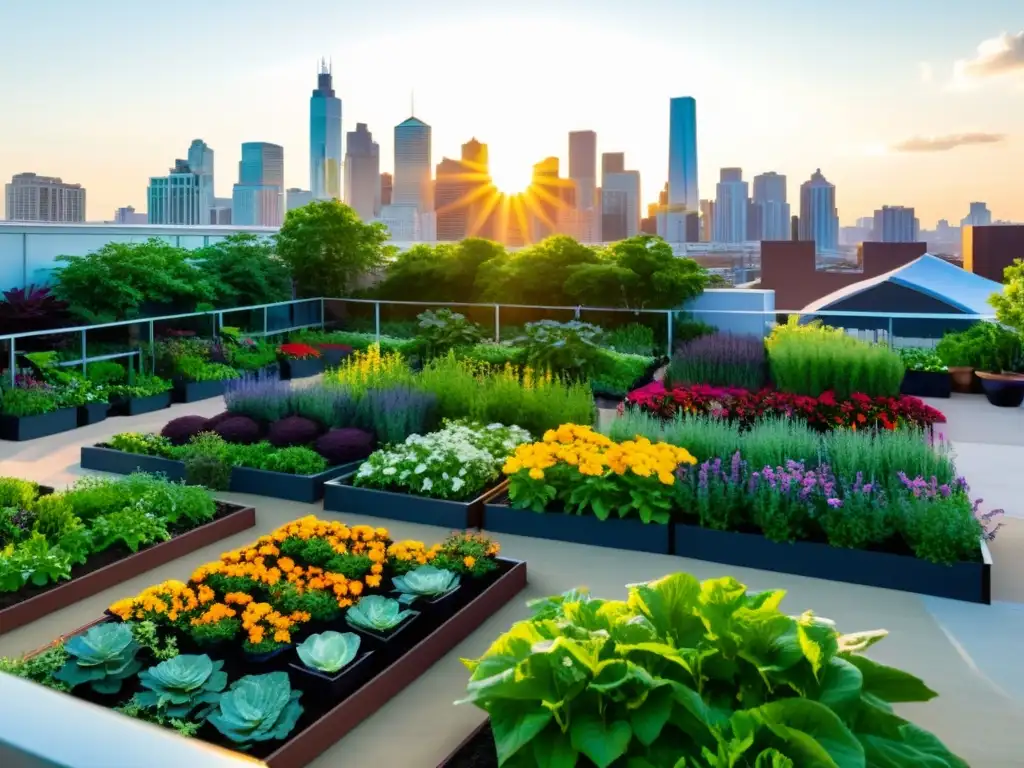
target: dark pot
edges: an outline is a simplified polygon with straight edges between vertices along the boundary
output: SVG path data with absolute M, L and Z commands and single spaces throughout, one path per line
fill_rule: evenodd
M 289 673 L 294 676 L 297 687 L 308 690 L 321 698 L 332 701 L 337 701 L 359 688 L 372 675 L 374 652 L 370 651 L 361 654 L 333 676 L 305 666 L 301 660 L 289 663 L 288 668 Z
M 386 633 L 380 633 L 368 630 L 346 623 L 347 629 L 355 633 L 368 642 L 367 644 L 373 647 L 381 648 L 398 641 L 404 631 L 414 623 L 422 615 L 419 611 L 411 610 L 412 615 L 408 617 L 401 623 Z
M 109 403 L 105 402 L 97 402 L 78 406 L 78 426 L 80 427 L 98 423 L 106 419 L 111 407 Z
M 1013 408 L 1019 408 L 1024 402 L 1024 375 L 1016 374 L 1000 374 L 984 372 L 978 372 L 978 376 L 981 381 L 986 397 L 991 404 L 998 407 Z
M 283 667 L 287 659 L 285 655 L 288 651 L 292 650 L 294 646 L 286 645 L 274 650 L 264 653 L 255 653 L 243 652 L 244 659 L 248 664 L 255 665 L 264 666 L 275 669 Z
M 935 372 L 906 370 L 900 389 L 901 394 L 919 397 L 947 398 L 951 397 L 952 383 L 951 376 L 945 372 Z

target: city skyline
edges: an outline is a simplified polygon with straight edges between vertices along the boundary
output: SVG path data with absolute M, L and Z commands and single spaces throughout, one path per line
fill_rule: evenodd
M 13 120 L 1 127 L 0 179 L 29 170 L 87 187 L 90 220 L 102 220 L 120 206 L 145 207 L 146 182 L 197 136 L 216 151 L 218 196 L 224 196 L 234 175 L 230 166 L 242 142 L 263 141 L 281 144 L 292 159 L 309 155 L 309 93 L 320 56 L 333 58 L 334 87 L 350 124 L 365 123 L 380 143 L 381 171 L 393 171 L 392 129 L 408 116 L 408 93 L 415 90 L 417 116 L 433 127 L 433 157 L 457 157 L 459 146 L 473 136 L 490 146 L 491 168 L 499 187 L 515 175 L 528 180 L 532 167 L 546 156 L 558 157 L 566 174 L 570 131 L 596 131 L 598 154 L 623 151 L 640 174 L 642 202 L 654 202 L 668 177 L 669 98 L 691 94 L 698 103 L 699 187 L 708 199 L 722 168 L 741 167 L 747 179 L 770 170 L 788 176 L 790 202 L 816 167 L 836 186 L 840 219 L 844 225 L 885 205 L 913 206 L 925 227 L 942 218 L 958 222 L 972 200 L 986 200 L 996 219 L 1024 219 L 1024 203 L 1005 168 L 1024 165 L 1022 150 L 1024 50 L 1014 3 L 995 0 L 964 15 L 962 3 L 936 1 L 925 15 L 912 2 L 868 2 L 856 8 L 813 9 L 792 0 L 766 8 L 741 0 L 731 10 L 679 8 L 650 0 L 636 4 L 626 19 L 609 3 L 560 3 L 556 9 L 526 1 L 517 16 L 484 11 L 480 21 L 464 22 L 466 3 L 448 0 L 428 10 L 401 1 L 386 15 L 359 8 L 275 15 L 277 6 L 257 0 L 207 11 L 191 45 L 215 45 L 226 63 L 211 71 L 205 57 L 190 57 L 158 71 L 127 67 L 163 27 L 159 12 L 99 16 L 58 0 L 45 11 L 21 5 L 0 11 L 0 39 L 14 55 L 32 39 L 31 30 L 46 28 L 54 52 L 48 59 L 0 83 L 0 103 L 12 105 Z M 591 77 L 541 89 L 537 83 L 585 54 L 595 59 Z M 827 29 L 855 29 L 876 13 L 887 20 L 866 45 L 858 34 L 823 43 Z M 559 43 L 537 63 L 522 55 L 540 29 Z M 308 189 L 308 168 L 297 160 L 286 165 L 285 186 Z M 644 66 L 624 73 L 616 62 L 635 53 Z M 52 104 L 34 97 L 60 83 L 62 96 Z M 684 47 L 670 33 L 677 21 L 688 28 Z M 104 39 L 98 56 L 90 41 Z M 201 4 L 185 0 L 181 13 Z M 651 10 L 663 15 L 650 26 Z M 454 65 L 465 77 L 449 77 Z M 487 67 L 465 66 L 480 58 Z M 594 55 L 616 49 L 616 57 Z

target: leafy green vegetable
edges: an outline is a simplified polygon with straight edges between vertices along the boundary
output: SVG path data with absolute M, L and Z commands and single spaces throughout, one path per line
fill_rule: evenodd
M 863 651 L 887 635 L 883 630 L 841 636 L 832 623 L 809 612 L 794 618 L 779 611 L 783 591 L 751 593 L 732 577 L 702 581 L 681 572 L 649 583 L 630 586 L 627 601 L 600 600 L 580 590 L 532 602 L 533 615 L 497 639 L 479 660 L 463 660 L 472 673 L 463 703 L 474 703 L 489 713 L 500 765 L 575 765 L 581 755 L 601 768 L 614 764 L 638 768 L 676 768 L 680 766 L 783 768 L 790 766 L 967 768 L 938 739 L 893 713 L 892 702 L 927 701 L 937 695 L 914 676 L 863 657 Z
M 208 716 L 208 721 L 226 737 L 246 749 L 254 742 L 285 739 L 293 729 L 304 708 L 299 703 L 301 692 L 292 690 L 287 673 L 276 671 L 264 675 L 246 676 L 233 683 L 228 691 L 221 695 L 218 705 Z
M 448 570 L 440 569 L 430 565 L 424 565 L 408 572 L 404 575 L 393 577 L 393 583 L 396 591 L 400 593 L 399 601 L 406 604 L 410 603 L 418 597 L 436 598 L 453 591 L 458 588 L 460 580 L 458 574 Z
M 70 656 L 66 664 L 53 676 L 57 679 L 74 687 L 88 682 L 96 693 L 115 694 L 120 691 L 124 680 L 135 675 L 143 665 L 136 657 L 140 647 L 135 640 L 129 627 L 122 624 L 109 622 L 92 627 L 84 633 L 70 638 L 65 644 L 65 649 Z
M 413 611 L 401 609 L 400 603 L 396 600 L 376 595 L 370 595 L 362 598 L 355 606 L 348 609 L 345 620 L 352 626 L 361 629 L 374 632 L 385 632 L 394 628 L 409 617 L 416 615 Z
M 298 645 L 296 650 L 300 659 L 307 667 L 329 674 L 334 674 L 350 663 L 357 655 L 360 644 L 360 637 L 353 633 L 341 633 L 333 631 L 327 631 L 322 633 L 311 635 Z
M 159 710 L 168 717 L 185 719 L 197 707 L 204 704 L 213 705 L 218 703 L 222 692 L 227 684 L 227 674 L 222 671 L 224 661 L 213 662 L 207 655 L 179 655 L 139 673 L 139 680 L 145 690 L 136 694 L 135 699 L 140 706 Z

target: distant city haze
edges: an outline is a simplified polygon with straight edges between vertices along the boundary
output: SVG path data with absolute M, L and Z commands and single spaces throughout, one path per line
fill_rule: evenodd
M 985 200 L 995 220 L 1024 220 L 1024 22 L 1019 1 L 891 0 L 817 4 L 804 0 L 735 0 L 727 4 L 642 0 L 623 5 L 619 0 L 523 0 L 511 5 L 468 1 L 288 4 L 264 0 L 182 1 L 172 4 L 53 1 L 0 4 L 0 46 L 12 66 L 0 80 L 0 180 L 28 171 L 86 188 L 88 221 L 110 220 L 119 208 L 146 210 L 149 178 L 164 175 L 197 137 L 215 151 L 215 197 L 231 197 L 244 142 L 264 142 L 284 147 L 284 187 L 310 190 L 310 100 L 322 56 L 330 60 L 345 133 L 364 123 L 379 146 L 380 171 L 393 171 L 395 128 L 413 112 L 432 128 L 432 163 L 459 156 L 461 145 L 475 137 L 489 146 L 490 169 L 498 188 L 520 186 L 535 164 L 553 155 L 568 172 L 570 131 L 595 131 L 597 153 L 624 152 L 626 168 L 639 171 L 642 209 L 656 200 L 669 176 L 669 99 L 691 95 L 697 103 L 697 179 L 701 198 L 713 198 L 722 168 L 741 168 L 745 181 L 770 170 L 787 176 L 789 201 L 797 213 L 801 186 L 818 168 L 835 188 L 835 205 L 844 226 L 887 206 L 912 206 L 923 228 L 942 218 L 958 224 L 972 201 Z M 329 184 L 342 185 L 344 176 L 327 163 Z

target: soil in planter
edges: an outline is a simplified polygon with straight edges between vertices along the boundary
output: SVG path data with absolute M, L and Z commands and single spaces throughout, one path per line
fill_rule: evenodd
M 492 731 L 488 721 L 481 729 L 439 768 L 498 768 L 498 760 Z M 594 765 L 589 759 L 580 754 L 575 765 L 579 768 L 586 768 Z
M 71 579 L 48 583 L 44 587 L 26 586 L 16 592 L 0 592 L 0 610 L 8 608 L 64 585 L 77 578 L 84 576 L 135 554 L 122 543 L 120 543 L 102 552 L 92 555 L 85 564 L 74 566 L 71 570 Z M 217 502 L 216 513 L 212 519 L 199 525 L 203 525 L 220 519 L 239 510 L 238 506 Z M 168 527 L 173 539 L 201 526 L 183 524 L 183 525 Z M 139 548 L 141 552 L 162 542 Z

